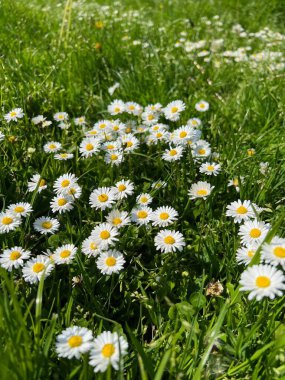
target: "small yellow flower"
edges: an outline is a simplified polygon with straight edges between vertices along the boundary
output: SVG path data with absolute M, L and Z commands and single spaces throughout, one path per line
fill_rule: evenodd
M 95 25 L 96 29 L 102 29 L 104 26 L 103 22 L 100 20 L 99 20 L 95 22 Z

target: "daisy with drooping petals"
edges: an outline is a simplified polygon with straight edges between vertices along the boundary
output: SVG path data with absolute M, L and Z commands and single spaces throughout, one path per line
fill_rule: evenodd
M 166 230 L 161 230 L 156 236 L 154 240 L 155 245 L 156 249 L 166 253 L 178 251 L 182 251 L 184 246 L 185 246 L 185 241 L 183 236 L 180 232 L 176 231 Z
M 255 214 L 251 204 L 251 201 L 247 200 L 243 201 L 243 202 L 240 200 L 232 202 L 230 205 L 227 206 L 226 216 L 229 216 L 234 218 L 234 222 L 237 223 L 241 223 L 244 221 L 255 218 Z
M 13 204 L 8 207 L 7 211 L 10 211 L 16 215 L 24 217 L 28 215 L 33 211 L 32 208 L 31 204 L 26 202 L 18 202 L 20 203 Z
M 54 153 L 59 151 L 62 147 L 61 143 L 52 141 L 53 142 L 49 142 L 45 144 L 43 148 L 46 153 Z
M 184 150 L 182 146 L 177 146 L 175 147 L 171 147 L 168 149 L 166 149 L 162 155 L 162 159 L 169 162 L 176 161 L 180 159 L 183 155 L 183 152 Z
M 214 188 L 214 186 L 212 186 L 207 182 L 200 181 L 192 185 L 188 193 L 190 199 L 196 199 L 200 198 L 205 199 L 209 196 Z
M 200 112 L 204 112 L 208 110 L 209 108 L 209 103 L 203 100 L 199 101 L 199 102 L 195 104 L 195 109 Z
M 107 222 L 118 229 L 130 224 L 130 216 L 129 218 L 127 211 L 113 210 L 107 215 L 106 220 Z
M 142 207 L 134 208 L 131 213 L 131 220 L 137 224 L 138 225 L 144 225 L 149 223 L 151 218 L 152 210 L 150 207 L 144 206 Z
M 97 241 L 100 249 L 106 249 L 110 246 L 115 244 L 118 239 L 117 236 L 118 236 L 118 232 L 117 228 L 114 228 L 111 224 L 107 223 L 101 223 L 93 229 L 91 233 L 91 237 L 95 239 L 96 243 Z
M 99 152 L 100 147 L 100 143 L 99 140 L 93 137 L 88 137 L 82 140 L 79 148 L 79 152 L 80 152 L 82 157 L 89 157 Z
M 152 223 L 154 226 L 165 227 L 173 223 L 177 220 L 178 215 L 177 211 L 173 208 L 168 206 L 158 207 L 155 211 L 154 210 L 151 216 Z
M 248 244 L 254 246 L 259 246 L 262 242 L 266 236 L 269 230 L 270 226 L 270 225 L 265 223 L 261 221 L 254 220 L 252 221 L 247 221 L 242 225 L 240 227 L 239 234 L 241 238 L 243 244 L 247 245 Z
M 11 121 L 19 121 L 17 120 L 23 118 L 24 114 L 22 109 L 20 108 L 15 108 L 8 113 L 4 115 L 4 119 L 9 123 Z
M 37 257 L 33 258 L 26 262 L 22 270 L 24 280 L 32 284 L 39 282 L 42 276 L 47 277 L 48 277 L 52 270 L 54 266 L 52 264 L 50 259 L 45 255 L 38 255 Z
M 51 208 L 53 213 L 59 212 L 60 214 L 73 209 L 74 205 L 73 204 L 73 198 L 70 196 L 61 194 L 54 197 L 51 202 L 50 205 Z
M 105 331 L 96 337 L 94 343 L 93 347 L 90 353 L 90 359 L 89 364 L 94 367 L 94 372 L 105 372 L 110 364 L 117 371 L 119 367 L 123 368 L 122 357 L 126 355 L 128 347 L 128 343 L 123 337 L 118 335 L 118 333 L 112 333 L 109 331 Z
M 121 200 L 133 194 L 134 190 L 134 184 L 129 180 L 124 180 L 124 179 L 122 180 L 117 182 L 115 185 L 114 189 L 117 199 Z
M 278 270 L 274 267 L 269 265 L 256 265 L 247 268 L 242 274 L 240 281 L 241 288 L 239 289 L 242 291 L 249 291 L 248 299 L 251 300 L 255 298 L 259 301 L 264 297 L 268 297 L 273 300 L 277 296 L 282 296 L 285 288 L 285 277 L 282 271 Z
M 21 220 L 20 216 L 12 212 L 7 210 L 8 211 L 1 212 L 0 215 L 0 234 L 6 233 L 14 230 L 21 225 Z
M 95 239 L 91 236 L 90 236 L 82 242 L 82 247 L 81 249 L 84 254 L 89 257 L 96 256 L 101 252 L 99 245 L 100 243 Z
M 211 175 L 215 176 L 220 173 L 221 169 L 221 168 L 220 164 L 214 163 L 216 162 L 210 163 L 211 162 L 207 162 L 203 164 L 202 164 L 199 170 L 201 174 L 202 173 L 203 173 L 207 175 Z
M 125 110 L 125 105 L 123 101 L 121 100 L 115 100 L 109 105 L 108 106 L 108 112 L 112 115 L 117 115 L 123 113 Z
M 56 249 L 53 255 L 53 259 L 55 263 L 59 265 L 62 264 L 70 264 L 74 258 L 77 252 L 77 248 L 72 244 L 66 244 Z
M 60 225 L 59 224 L 58 220 L 53 218 L 47 217 L 41 217 L 36 219 L 33 225 L 35 230 L 45 235 L 45 234 L 52 233 L 56 232 L 59 228 Z
M 28 191 L 31 192 L 35 191 L 37 188 L 37 190 L 39 193 L 43 190 L 47 188 L 47 184 L 45 180 L 38 174 L 34 174 L 28 183 Z
M 24 262 L 24 260 L 28 259 L 30 256 L 31 252 L 27 250 L 25 250 L 21 247 L 16 246 L 16 247 L 11 248 L 9 249 L 5 249 L 1 255 L 0 256 L 0 266 L 10 271 L 15 268 L 16 269 L 23 266 Z
M 261 259 L 265 262 L 275 266 L 280 265 L 285 269 L 285 238 L 281 238 L 277 236 L 275 236 L 270 243 L 266 243 L 262 246 L 261 255 Z
M 111 251 L 99 253 L 100 254 L 96 262 L 98 268 L 102 274 L 105 274 L 110 275 L 113 273 L 119 273 L 123 268 L 125 261 L 125 260 L 122 254 L 118 251 L 114 250 L 109 250 Z
M 54 189 L 57 194 L 68 193 L 68 192 L 72 186 L 73 186 L 76 184 L 77 180 L 76 176 L 74 174 L 66 173 L 68 174 L 61 175 L 54 183 Z
M 112 206 L 116 201 L 117 200 L 115 192 L 113 188 L 101 187 L 102 188 L 95 189 L 90 195 L 89 199 L 89 203 L 93 209 L 94 208 L 104 210 L 108 208 L 111 208 Z
M 247 247 L 242 247 L 238 249 L 236 255 L 236 259 L 238 264 L 246 264 L 246 265 L 250 263 L 256 251 L 256 247 L 246 246 Z
M 73 326 L 66 329 L 60 334 L 57 337 L 56 347 L 56 351 L 59 357 L 62 357 L 70 359 L 75 358 L 79 359 L 82 354 L 86 353 L 90 350 L 93 345 L 93 339 L 92 332 L 88 329 L 84 327 Z
M 173 121 L 175 121 L 179 120 L 180 116 L 180 114 L 184 109 L 185 111 L 186 106 L 184 102 L 180 100 L 175 100 L 177 101 L 173 101 L 170 103 L 162 110 L 166 119 Z

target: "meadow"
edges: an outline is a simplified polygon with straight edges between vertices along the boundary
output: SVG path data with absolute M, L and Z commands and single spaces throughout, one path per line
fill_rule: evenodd
M 163 380 L 168 379 L 249 379 L 258 380 L 285 379 L 285 328 L 284 324 L 285 256 L 285 134 L 284 129 L 285 9 L 283 0 L 263 0 L 126 0 L 114 1 L 2 0 L 0 4 L 1 72 L 0 153 L 0 282 L 0 380 L 93 379 Z

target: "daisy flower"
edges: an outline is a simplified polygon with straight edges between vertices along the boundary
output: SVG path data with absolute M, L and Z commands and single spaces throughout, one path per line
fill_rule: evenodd
M 62 147 L 61 143 L 52 141 L 53 142 L 49 142 L 45 144 L 43 148 L 46 153 L 54 153 L 59 151 Z
M 8 211 L 1 212 L 0 215 L 0 234 L 6 233 L 14 230 L 21 225 L 21 220 L 20 216 L 12 212 L 7 210 Z
M 82 193 L 82 188 L 76 183 L 75 183 L 66 191 L 66 195 L 71 197 L 72 199 L 76 199 L 80 198 L 80 197 Z
M 186 125 L 179 128 L 174 131 L 173 134 L 172 140 L 175 145 L 190 145 L 195 142 L 198 141 L 201 135 L 201 131 L 197 130 L 190 126 Z
M 173 208 L 169 206 L 163 206 L 158 208 L 154 211 L 153 212 L 151 216 L 152 223 L 154 226 L 165 227 L 173 223 L 177 220 L 178 215 L 177 211 Z
M 184 102 L 180 100 L 175 100 L 177 101 L 173 101 L 170 103 L 162 110 L 166 119 L 173 121 L 175 121 L 179 120 L 180 116 L 180 114 L 184 109 L 185 111 L 186 106 Z
M 34 117 L 31 119 L 31 122 L 35 125 L 37 125 L 45 121 L 46 119 L 43 115 L 39 115 Z
M 241 288 L 239 289 L 242 291 L 249 291 L 248 299 L 251 300 L 255 298 L 259 301 L 264 297 L 268 297 L 273 300 L 277 296 L 282 296 L 283 292 L 285 288 L 285 277 L 282 271 L 278 270 L 274 267 L 269 265 L 255 265 L 247 268 L 242 274 L 240 281 Z
M 114 250 L 109 250 L 111 251 L 99 253 L 100 254 L 96 262 L 98 268 L 102 274 L 105 274 L 110 275 L 113 273 L 119 273 L 123 268 L 125 261 L 125 260 L 122 254 L 118 251 Z
M 125 109 L 127 113 L 137 116 L 139 116 L 142 112 L 142 108 L 138 103 L 132 102 L 127 102 L 125 105 Z
M 70 189 L 72 187 L 76 184 L 77 180 L 76 176 L 73 174 L 68 173 L 61 176 L 55 181 L 54 186 L 53 186 L 56 193 L 58 194 L 67 193 Z
M 215 176 L 220 173 L 221 169 L 221 168 L 220 164 L 207 162 L 203 164 L 202 164 L 199 169 L 200 173 L 203 173 L 207 175 L 211 175 Z
M 108 223 L 101 223 L 92 230 L 91 237 L 97 242 L 98 242 L 100 249 L 107 249 L 110 245 L 114 245 L 118 240 L 117 235 L 118 237 L 118 230 L 110 224 Z
M 206 199 L 211 193 L 214 188 L 214 186 L 212 186 L 207 182 L 200 181 L 198 182 L 193 184 L 188 192 L 190 199 L 194 199 L 201 198 Z
M 123 153 L 122 151 L 114 151 L 110 152 L 107 152 L 107 153 L 104 158 L 104 160 L 107 164 L 111 163 L 111 165 L 115 165 L 117 166 L 122 163 L 124 158 Z
M 262 260 L 265 262 L 275 266 L 280 265 L 285 269 L 285 239 L 277 236 L 276 236 L 272 239 L 271 243 L 266 243 L 262 246 L 261 255 Z
M 151 111 L 146 111 L 142 113 L 141 118 L 142 116 L 142 121 L 144 125 L 150 126 L 157 123 L 159 119 L 159 115 L 155 112 Z
M 79 149 L 79 153 L 80 151 L 82 157 L 89 157 L 99 152 L 100 146 L 98 139 L 91 137 L 90 137 L 83 139 L 83 140 L 80 145 Z
M 58 122 L 60 122 L 67 121 L 68 119 L 68 114 L 65 112 L 57 112 L 59 113 L 55 113 L 53 116 L 54 120 Z
M 187 125 L 192 126 L 190 127 L 196 128 L 202 125 L 202 123 L 200 119 L 198 118 L 192 118 L 187 121 Z
M 117 199 L 121 200 L 133 194 L 134 190 L 134 185 L 131 181 L 127 180 L 121 180 L 116 183 L 114 189 Z
M 28 191 L 31 192 L 35 191 L 37 188 L 37 190 L 39 193 L 43 190 L 47 188 L 47 186 L 46 181 L 38 174 L 34 174 L 28 183 Z
M 238 249 L 236 255 L 236 259 L 238 264 L 249 264 L 254 255 L 256 251 L 256 247 L 246 246 L 247 247 L 242 247 Z
M 73 198 L 70 197 L 72 196 L 64 195 L 61 194 L 54 197 L 51 202 L 50 205 L 51 208 L 53 213 L 59 212 L 60 214 L 73 209 L 74 207 L 73 202 Z
M 48 277 L 52 270 L 54 266 L 52 264 L 49 258 L 45 255 L 38 255 L 37 257 L 33 258 L 26 262 L 22 270 L 24 280 L 32 284 L 36 283 L 40 280 L 42 276 L 47 277 Z
M 30 203 L 20 202 L 19 203 L 13 204 L 8 207 L 7 211 L 9 211 L 15 214 L 15 215 L 22 216 L 24 217 L 28 215 L 33 211 Z
M 82 246 L 81 249 L 84 254 L 89 257 L 96 256 L 101 252 L 98 241 L 91 236 L 90 236 L 82 242 Z
M 79 359 L 82 354 L 86 353 L 90 350 L 93 345 L 93 339 L 92 332 L 88 329 L 84 327 L 72 326 L 62 331 L 62 333 L 57 336 L 56 345 L 56 351 L 59 357 L 62 357 L 70 359 L 75 358 Z
M 107 215 L 106 220 L 109 224 L 117 228 L 120 228 L 130 224 L 130 217 L 129 217 L 127 212 L 118 210 L 113 210 Z
M 240 177 L 240 182 L 238 177 L 234 177 L 233 179 L 229 180 L 228 184 L 227 186 L 229 187 L 234 186 L 237 192 L 241 191 L 240 190 L 240 184 L 244 183 L 243 182 L 244 177 Z
M 115 120 L 111 122 L 111 130 L 116 133 L 125 133 L 126 127 L 126 125 L 119 120 Z
M 150 194 L 146 193 L 141 193 L 143 194 L 138 195 L 136 199 L 136 203 L 143 206 L 145 205 L 149 205 L 152 201 L 153 199 Z
M 58 230 L 60 225 L 57 219 L 55 219 L 48 217 L 41 217 L 36 219 L 33 225 L 35 230 L 45 235 L 51 233 L 51 234 L 57 231 Z
M 74 119 L 74 124 L 77 126 L 83 126 L 87 123 L 86 122 L 85 116 L 80 116 L 82 117 L 78 117 Z
M 151 112 L 160 113 L 162 109 L 162 105 L 159 103 L 155 103 L 157 104 L 151 104 L 145 107 L 145 112 Z
M 209 108 L 209 103 L 203 100 L 199 101 L 199 102 L 195 104 L 195 109 L 200 112 L 204 112 L 208 110 Z
M 57 248 L 54 253 L 53 258 L 54 262 L 59 265 L 62 264 L 70 264 L 74 258 L 77 252 L 77 248 L 72 244 L 67 244 Z
M 66 153 L 55 154 L 54 157 L 57 160 L 68 160 L 73 158 L 75 156 L 71 153 L 68 153 L 64 152 Z
M 270 225 L 265 223 L 261 221 L 254 220 L 252 221 L 247 221 L 241 226 L 240 227 L 239 234 L 241 238 L 242 243 L 246 245 L 259 246 L 262 242 L 269 231 Z
M 105 372 L 110 364 L 115 370 L 119 370 L 119 364 L 122 359 L 122 357 L 126 355 L 128 347 L 128 343 L 123 337 L 118 335 L 118 333 L 113 333 L 109 331 L 105 331 L 99 335 L 95 338 L 94 345 L 90 353 L 90 359 L 89 364 L 94 367 L 94 372 Z M 123 367 L 123 364 L 121 363 L 120 367 Z
M 142 207 L 141 207 L 133 209 L 131 213 L 131 220 L 137 224 L 138 225 L 144 225 L 150 222 L 152 213 L 152 209 L 146 206 Z
M 162 155 L 162 159 L 169 162 L 176 161 L 180 159 L 183 155 L 183 152 L 184 150 L 182 146 L 178 146 L 171 148 L 171 146 L 168 150 L 167 148 Z
M 111 208 L 112 206 L 116 201 L 117 200 L 115 192 L 113 188 L 101 187 L 102 188 L 95 189 L 90 195 L 89 199 L 89 203 L 93 209 L 94 208 L 104 210 L 108 208 Z
M 4 119 L 9 123 L 11 121 L 17 121 L 19 119 L 23 118 L 24 114 L 22 108 L 15 108 L 8 113 L 4 115 Z
M 255 214 L 251 204 L 251 201 L 247 200 L 243 201 L 239 200 L 233 202 L 229 205 L 227 207 L 226 216 L 229 216 L 234 218 L 234 222 L 237 223 L 241 223 L 250 219 L 254 219 L 255 218 Z
M 121 147 L 121 143 L 118 141 L 108 141 L 103 144 L 101 148 L 105 151 L 111 153 L 114 151 L 116 151 L 120 149 Z
M 21 247 L 15 246 L 15 247 L 8 249 L 4 250 L 2 255 L 0 255 L 0 266 L 10 271 L 15 268 L 16 269 L 23 266 L 24 262 L 24 260 L 28 259 L 30 256 L 31 252 L 27 250 L 25 250 Z
M 130 152 L 136 149 L 139 145 L 139 141 L 134 135 L 130 134 L 126 134 L 121 137 L 121 141 L 125 152 Z
M 164 181 L 159 180 L 154 182 L 151 185 L 152 189 L 159 190 L 157 189 L 165 188 L 167 185 L 168 184 Z
M 115 100 L 109 105 L 108 106 L 108 112 L 112 115 L 117 115 L 123 113 L 125 110 L 125 105 L 123 101 L 121 100 Z
M 182 251 L 184 246 L 185 246 L 185 241 L 183 236 L 180 232 L 168 230 L 167 229 L 165 230 L 161 230 L 155 237 L 154 241 L 156 249 L 166 253 L 178 251 Z
M 193 157 L 197 159 L 208 157 L 211 153 L 211 149 L 210 145 L 207 141 L 203 140 L 198 140 L 195 144 L 193 148 L 192 153 Z

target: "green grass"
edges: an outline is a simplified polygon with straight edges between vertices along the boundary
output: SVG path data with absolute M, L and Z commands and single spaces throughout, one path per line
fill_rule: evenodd
M 237 199 L 248 199 L 265 208 L 261 218 L 273 226 L 274 235 L 284 236 L 284 201 L 285 197 L 284 70 L 269 70 L 266 63 L 261 63 L 256 70 L 247 63 L 226 63 L 220 58 L 220 68 L 197 57 L 193 63 L 182 48 L 173 47 L 185 30 L 190 41 L 224 38 L 224 50 L 232 50 L 251 44 L 254 53 L 265 49 L 265 43 L 257 39 L 243 39 L 231 32 L 233 24 L 240 23 L 250 34 L 267 27 L 276 32 L 285 33 L 283 1 L 183 0 L 164 1 L 136 0 L 95 2 L 90 0 L 75 2 L 4 0 L 1 4 L 0 24 L 1 54 L 1 102 L 3 115 L 16 107 L 22 107 L 26 115 L 22 121 L 8 124 L 1 118 L 1 131 L 7 136 L 0 144 L 1 157 L 0 198 L 3 210 L 12 203 L 23 201 L 33 203 L 34 213 L 16 232 L 0 235 L 2 249 L 20 244 L 36 255 L 70 241 L 80 249 L 71 266 L 60 266 L 45 280 L 34 286 L 24 282 L 20 271 L 8 272 L 1 268 L 0 327 L 0 380 L 77 379 L 235 379 L 270 379 L 285 378 L 284 297 L 273 300 L 248 301 L 246 294 L 239 292 L 238 283 L 244 268 L 236 264 L 235 253 L 239 246 L 238 226 L 225 216 L 226 205 Z M 189 154 L 184 160 L 169 164 L 159 159 L 164 147 L 142 147 L 119 167 L 112 168 L 96 157 L 80 160 L 78 148 L 84 134 L 74 124 L 65 132 L 54 126 L 42 130 L 29 121 L 33 116 L 44 114 L 49 120 L 56 111 L 67 111 L 71 119 L 85 114 L 90 128 L 97 120 L 110 118 L 106 107 L 114 99 L 137 102 L 144 106 L 159 102 L 164 105 L 175 99 L 183 100 L 187 104 L 179 122 L 169 124 L 173 129 L 186 123 L 190 117 L 200 117 L 203 122 L 203 136 L 218 154 L 223 171 L 216 177 L 202 176 Z M 129 226 L 120 237 L 118 249 L 124 252 L 126 265 L 119 275 L 104 276 L 98 271 L 94 259 L 89 259 L 80 252 L 81 244 L 96 224 L 102 221 L 102 216 L 88 205 L 89 195 L 94 188 L 113 185 L 119 178 L 128 178 L 136 184 L 136 196 L 141 192 L 152 192 L 154 199 L 152 208 L 168 204 L 178 211 L 180 217 L 173 227 L 185 236 L 186 246 L 183 252 L 164 255 L 155 250 L 153 239 L 159 229 Z M 120 371 L 95 375 L 85 355 L 82 360 L 59 359 L 55 351 L 55 336 L 70 325 L 86 326 L 96 335 L 105 330 L 119 331 L 129 342 L 128 354 Z M 72 212 L 58 216 L 61 226 L 60 232 L 50 237 L 37 234 L 32 225 L 35 218 L 52 214 L 49 205 L 52 196 L 52 183 L 61 175 L 68 172 L 75 173 L 84 192 Z M 199 180 L 206 180 L 216 187 L 212 196 L 204 202 L 192 200 L 186 209 L 190 185 Z M 59 140 L 66 150 L 74 153 L 75 158 L 69 161 L 56 161 L 42 150 L 43 144 Z M 39 194 L 27 193 L 27 182 L 36 171 L 48 180 L 49 190 Z M 224 291 L 219 297 L 206 296 L 206 287 L 213 278 L 223 283 Z M 201 98 L 210 102 L 210 111 L 199 115 L 193 107 Z M 245 177 L 239 194 L 226 184 L 234 177 Z M 201 17 L 212 18 L 218 14 L 223 24 L 221 28 L 206 25 Z M 154 193 L 150 184 L 159 179 L 166 180 L 169 186 Z M 266 176 L 259 172 L 259 162 L 269 162 L 270 170 Z M 107 89 L 117 82 L 121 84 L 111 97 Z M 72 288 L 73 276 L 82 276 L 82 282 Z M 129 211 L 135 204 L 135 197 L 123 206 Z M 134 39 L 148 44 L 147 48 L 131 44 Z M 248 148 L 255 148 L 256 154 L 250 158 L 247 154 Z M 136 16 L 121 16 L 132 10 L 138 12 Z M 96 29 L 96 21 L 103 21 L 103 29 Z M 110 4 L 110 11 L 102 11 L 101 5 Z M 272 51 L 283 51 L 280 44 L 272 47 Z M 34 153 L 28 155 L 28 148 L 37 148 Z M 128 34 L 131 42 L 121 40 Z M 130 118 L 124 114 L 121 119 L 125 122 Z

